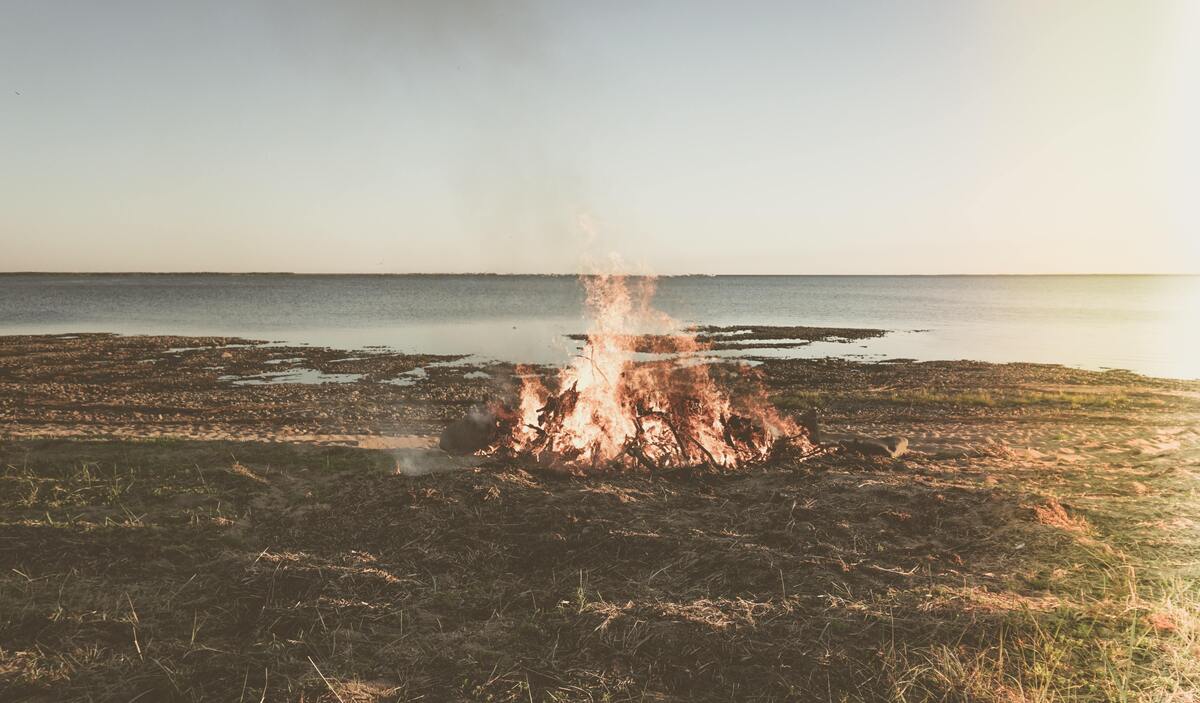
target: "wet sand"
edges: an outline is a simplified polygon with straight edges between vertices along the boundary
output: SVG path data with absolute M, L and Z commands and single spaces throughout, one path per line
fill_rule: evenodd
M 1027 364 L 763 359 L 760 366 L 775 404 L 797 414 L 814 407 L 833 430 L 908 436 L 911 452 L 897 460 L 834 455 L 728 473 L 616 474 L 579 478 L 470 458 L 427 474 L 429 447 L 444 424 L 511 383 L 512 367 L 441 357 L 260 345 L 233 338 L 73 336 L 0 337 L 0 699 L 281 700 L 1115 700 L 1191 700 L 1200 686 L 1200 506 L 1200 383 Z

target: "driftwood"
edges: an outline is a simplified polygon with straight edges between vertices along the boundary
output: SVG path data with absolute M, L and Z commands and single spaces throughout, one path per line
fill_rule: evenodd
M 854 433 L 838 433 L 822 432 L 819 426 L 819 420 L 815 410 L 811 409 L 802 416 L 801 422 L 808 432 L 813 442 L 828 449 L 837 449 L 865 456 L 878 456 L 890 458 L 897 458 L 908 452 L 908 439 L 900 436 L 887 436 L 878 438 Z
M 897 458 L 908 452 L 908 438 L 897 436 L 889 436 L 878 438 L 856 434 L 828 434 L 824 436 L 826 443 L 835 445 L 846 451 L 866 456 L 877 456 L 891 458 Z
M 897 436 L 888 436 L 881 438 L 869 438 L 865 440 L 859 439 L 843 442 L 842 446 L 851 451 L 855 451 L 865 455 L 884 456 L 891 458 L 897 458 L 908 452 L 908 438 Z

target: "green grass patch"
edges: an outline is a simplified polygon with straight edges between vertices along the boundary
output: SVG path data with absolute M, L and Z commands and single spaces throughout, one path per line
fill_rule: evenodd
M 819 408 L 836 404 L 841 405 L 880 403 L 892 405 L 997 408 L 1039 407 L 1071 409 L 1118 409 L 1131 406 L 1136 401 L 1124 393 L 1075 393 L 1063 391 L 1047 391 L 1016 389 L 982 389 L 934 390 L 916 389 L 873 391 L 790 391 L 779 393 L 773 398 L 778 407 L 785 409 Z

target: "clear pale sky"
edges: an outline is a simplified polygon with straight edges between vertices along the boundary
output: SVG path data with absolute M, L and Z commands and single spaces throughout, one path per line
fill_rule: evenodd
M 0 270 L 83 271 L 572 272 L 587 252 L 618 252 L 635 267 L 663 273 L 913 273 L 1200 272 L 1200 2 L 1166 1 L 947 0 L 943 2 L 419 2 L 298 0 L 219 2 L 0 0 Z

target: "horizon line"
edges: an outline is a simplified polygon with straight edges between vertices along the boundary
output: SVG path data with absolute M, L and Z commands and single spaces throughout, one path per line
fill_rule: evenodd
M 553 277 L 573 277 L 599 275 L 595 273 L 575 272 L 566 273 L 548 272 L 537 273 L 527 272 L 324 272 L 271 271 L 27 271 L 0 271 L 0 276 L 131 276 L 135 275 L 152 276 L 376 276 L 434 276 Z M 617 275 L 660 278 L 715 277 L 1020 277 L 1059 276 L 1095 277 L 1200 276 L 1200 272 L 1079 272 L 953 273 L 676 273 L 670 274 L 623 272 Z

